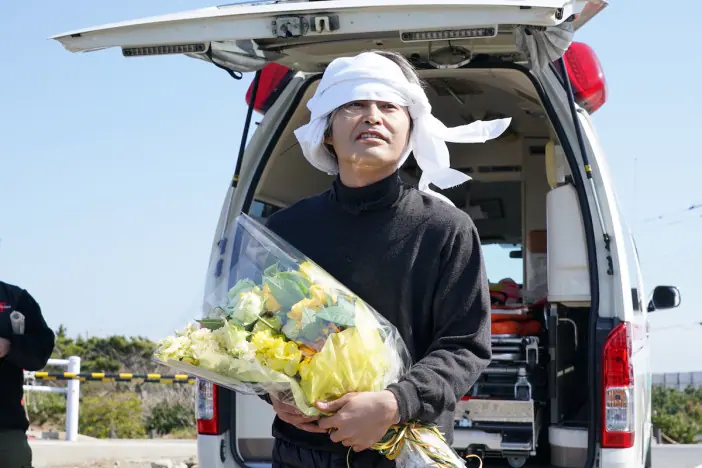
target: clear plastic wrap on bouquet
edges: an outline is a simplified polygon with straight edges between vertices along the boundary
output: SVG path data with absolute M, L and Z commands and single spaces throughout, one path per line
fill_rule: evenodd
M 167 366 L 244 394 L 266 394 L 295 407 L 308 416 L 320 415 L 314 402 L 334 400 L 350 392 L 380 391 L 401 378 L 412 362 L 404 342 L 394 326 L 359 297 L 300 252 L 249 216 L 241 214 L 228 228 L 220 274 L 208 285 L 203 318 L 159 343 L 155 358 Z M 393 427 L 374 448 L 389 458 L 396 459 L 400 467 L 428 466 L 422 462 L 433 448 L 446 463 L 433 466 L 465 466 L 433 427 L 408 423 Z

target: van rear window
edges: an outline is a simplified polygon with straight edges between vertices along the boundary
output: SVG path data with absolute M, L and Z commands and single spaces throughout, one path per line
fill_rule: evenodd
M 252 204 L 248 214 L 255 217 L 266 218 L 270 216 L 276 212 L 280 210 L 280 208 L 276 206 L 256 200 Z

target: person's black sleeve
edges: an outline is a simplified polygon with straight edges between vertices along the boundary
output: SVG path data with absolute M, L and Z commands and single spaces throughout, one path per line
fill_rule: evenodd
M 433 423 L 444 411 L 454 411 L 458 400 L 465 395 L 491 360 L 491 330 L 489 285 L 485 270 L 478 233 L 471 221 L 464 229 L 458 230 L 444 248 L 441 257 L 441 271 L 436 285 L 433 306 L 433 342 L 426 354 L 413 365 L 405 376 L 387 388 L 397 397 L 401 422 L 414 421 Z
M 30 371 L 38 371 L 45 367 L 53 351 L 55 340 L 54 332 L 48 326 L 43 318 L 39 304 L 35 300 L 26 290 L 22 290 L 14 310 L 23 314 L 25 318 L 24 335 L 12 334 L 9 339 L 11 344 L 9 353 L 6 357 L 7 361 L 23 369 Z

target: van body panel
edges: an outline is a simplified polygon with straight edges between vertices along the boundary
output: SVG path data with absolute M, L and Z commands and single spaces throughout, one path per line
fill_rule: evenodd
M 228 433 L 219 436 L 215 435 L 198 435 L 197 444 L 197 449 L 198 465 L 204 468 L 241 468 L 234 461 L 231 456 L 225 457 L 224 463 L 220 458 L 220 447 L 223 441 L 223 438 L 228 438 Z
M 650 438 L 651 404 L 651 381 L 650 348 L 648 324 L 648 313 L 643 300 L 645 292 L 633 238 L 630 232 L 626 229 L 614 189 L 614 182 L 611 178 L 605 152 L 593 127 L 589 116 L 584 112 L 579 112 L 580 118 L 585 136 L 593 152 L 592 164 L 596 172 L 594 176 L 599 183 L 598 191 L 604 194 L 607 203 L 603 204 L 612 227 L 610 232 L 613 273 L 609 275 L 612 279 L 614 292 L 612 300 L 615 304 L 615 317 L 621 321 L 630 323 L 632 331 L 632 362 L 634 373 L 634 395 L 635 405 L 634 420 L 636 436 L 634 443 L 636 462 L 642 466 L 645 461 L 646 451 Z
M 639 458 L 638 451 L 636 447 L 625 449 L 602 449 L 600 452 L 600 458 L 599 465 L 603 468 L 623 468 L 642 467 L 644 466 L 642 462 L 638 462 Z
M 635 437 L 634 446 L 628 449 L 601 449 L 600 467 L 621 466 L 644 466 L 651 435 L 651 382 L 650 349 L 645 291 L 633 237 L 625 227 L 607 162 L 606 154 L 595 131 L 588 113 L 578 108 L 578 119 L 582 130 L 589 163 L 592 169 L 592 184 L 586 184 L 585 188 L 592 211 L 597 257 L 599 284 L 599 306 L 596 312 L 599 317 L 630 323 L 632 332 L 632 351 L 631 360 L 634 375 L 633 398 L 635 403 L 634 418 Z M 563 88 L 551 69 L 540 74 L 539 79 L 551 99 L 551 103 L 571 144 L 577 142 L 573 122 Z M 582 154 L 577 146 L 571 149 L 580 163 L 578 169 L 587 181 Z

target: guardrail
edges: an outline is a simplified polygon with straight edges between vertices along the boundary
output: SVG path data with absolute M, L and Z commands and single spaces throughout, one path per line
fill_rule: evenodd
M 78 424 L 80 380 L 76 379 L 70 379 L 65 387 L 55 387 L 31 385 L 24 385 L 24 392 L 62 393 L 66 395 L 66 424 L 65 428 L 67 441 L 76 441 L 78 434 Z M 75 374 L 80 374 L 80 357 L 72 356 L 67 359 L 49 359 L 48 366 L 62 366 L 67 368 L 68 373 Z M 25 372 L 25 381 L 29 381 L 36 380 L 36 375 L 42 372 Z
M 66 441 L 76 441 L 78 436 L 80 393 L 80 383 L 92 381 L 109 382 L 127 382 L 140 381 L 146 383 L 175 384 L 195 384 L 195 378 L 186 374 L 165 375 L 152 373 L 148 374 L 120 373 L 80 373 L 81 358 L 76 356 L 72 356 L 67 359 L 49 359 L 47 366 L 61 366 L 66 368 L 66 372 L 48 372 L 44 371 L 24 372 L 25 382 L 32 382 L 23 386 L 25 392 L 54 393 L 66 394 Z M 47 381 L 67 381 L 67 385 L 63 387 L 41 386 L 33 383 L 40 380 Z
M 689 386 L 697 388 L 702 387 L 702 374 L 701 370 L 696 372 L 674 372 L 653 374 L 652 379 L 652 385 L 657 387 L 657 385 L 680 390 L 684 390 Z

